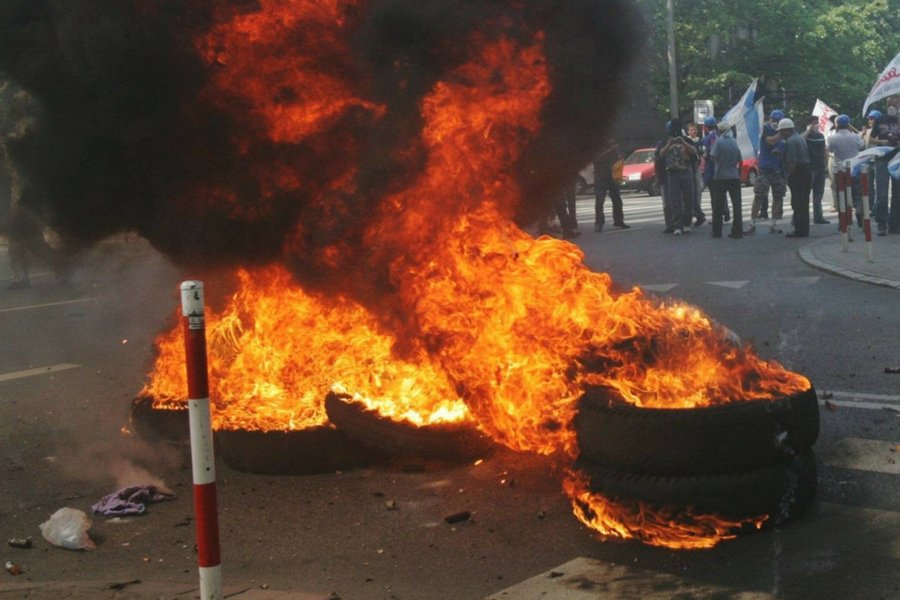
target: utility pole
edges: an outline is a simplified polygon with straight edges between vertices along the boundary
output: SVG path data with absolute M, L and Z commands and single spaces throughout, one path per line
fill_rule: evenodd
M 666 0 L 668 49 L 667 52 L 668 58 L 670 93 L 670 111 L 673 118 L 678 116 L 678 92 L 677 71 L 675 51 L 674 18 L 674 0 Z

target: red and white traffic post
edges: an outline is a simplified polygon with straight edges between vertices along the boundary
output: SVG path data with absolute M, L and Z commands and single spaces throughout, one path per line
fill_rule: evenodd
M 185 344 L 188 385 L 190 432 L 194 493 L 194 502 L 201 600 L 219 600 L 223 599 L 219 538 L 215 469 L 208 380 L 205 329 L 203 284 L 199 281 L 186 281 L 181 284 L 182 322 Z
M 845 169 L 839 169 L 836 174 L 839 222 L 839 228 L 842 240 L 844 253 L 848 251 L 848 227 L 846 210 L 847 198 L 847 190 L 848 184 Z
M 860 176 L 861 184 L 864 232 L 866 245 L 866 258 L 867 262 L 873 262 L 873 253 L 871 227 L 868 171 L 863 169 Z

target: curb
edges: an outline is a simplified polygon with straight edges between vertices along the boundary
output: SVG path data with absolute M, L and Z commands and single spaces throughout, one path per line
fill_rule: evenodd
M 839 276 L 857 281 L 896 289 L 900 289 L 900 282 L 890 279 L 866 274 L 850 269 L 844 268 L 822 260 L 817 257 L 814 252 L 814 248 L 832 240 L 826 239 L 802 246 L 798 250 L 798 254 L 803 261 L 814 268 Z

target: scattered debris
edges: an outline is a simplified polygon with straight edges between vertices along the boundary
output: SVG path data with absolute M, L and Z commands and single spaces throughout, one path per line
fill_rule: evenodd
M 555 571 L 551 571 L 548 576 L 550 578 L 556 578 L 564 576 L 564 573 L 562 572 Z
M 87 533 L 93 523 L 84 512 L 70 507 L 65 507 L 56 511 L 49 520 L 39 525 L 44 538 L 53 545 L 72 550 L 94 550 L 96 546 Z
M 390 511 L 397 510 L 397 506 L 396 501 L 392 500 L 387 500 L 386 502 L 385 500 L 385 505 L 386 509 Z
M 544 510 L 540 510 L 536 517 L 539 519 L 543 519 L 546 517 L 546 513 Z
M 154 485 L 137 485 L 123 488 L 104 497 L 92 506 L 92 513 L 115 517 L 141 515 L 146 512 L 148 503 L 173 499 L 175 495 L 162 492 Z
M 8 540 L 8 546 L 16 548 L 28 549 L 32 547 L 32 540 L 31 536 L 26 538 L 12 538 Z
M 5 568 L 8 572 L 14 576 L 20 575 L 22 572 L 21 568 L 16 564 L 11 561 L 7 561 L 5 564 Z
M 449 515 L 444 518 L 444 521 L 449 524 L 453 524 L 462 522 L 470 520 L 473 514 L 469 511 L 463 511 Z
M 826 400 L 824 404 L 825 408 L 830 411 L 834 411 L 838 408 L 837 407 L 836 405 Z
M 890 374 L 900 374 L 900 367 L 885 367 L 884 372 Z
M 131 585 L 140 584 L 142 581 L 138 579 L 128 581 L 113 583 L 108 586 L 108 589 L 113 590 L 120 591 Z

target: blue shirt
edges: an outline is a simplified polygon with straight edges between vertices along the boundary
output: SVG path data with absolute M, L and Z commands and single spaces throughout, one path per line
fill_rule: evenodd
M 778 171 L 782 170 L 782 162 L 781 158 L 784 148 L 784 143 L 781 139 L 775 145 L 770 145 L 766 142 L 766 138 L 773 136 L 777 133 L 776 129 L 769 124 L 766 124 L 761 135 L 758 159 L 758 165 L 761 170 L 770 171 Z
M 740 180 L 740 165 L 742 161 L 742 155 L 736 141 L 731 135 L 719 137 L 712 149 L 711 155 L 714 159 L 715 169 L 713 180 Z

